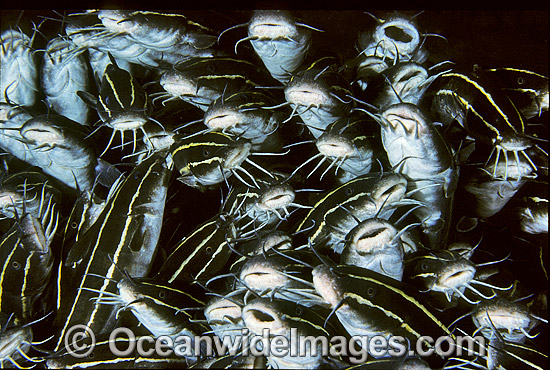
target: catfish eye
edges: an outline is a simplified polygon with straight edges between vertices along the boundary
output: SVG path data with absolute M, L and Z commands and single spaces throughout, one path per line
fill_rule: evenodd
M 354 193 L 354 189 L 352 188 L 347 188 L 345 191 L 345 193 L 349 196 L 353 194 Z
M 216 66 L 212 63 L 208 63 L 206 68 L 208 72 L 214 72 L 216 70 Z
M 78 223 L 74 221 L 72 223 L 71 221 L 70 227 L 74 229 L 78 227 Z
M 209 255 L 213 253 L 212 247 L 208 246 L 205 250 L 206 254 L 210 254 Z
M 15 261 L 13 263 L 12 261 L 12 266 L 15 270 L 19 270 L 19 269 L 21 266 L 19 262 Z
M 422 263 L 420 267 L 422 271 L 426 271 L 428 269 L 428 265 L 426 263 Z
M 522 77 L 518 77 L 517 82 L 519 85 L 523 85 L 525 82 L 524 78 Z
M 166 297 L 166 293 L 164 291 L 160 291 L 158 295 L 160 297 L 158 298 L 164 299 Z
M 367 289 L 367 293 L 368 297 L 373 297 L 376 293 L 376 292 L 375 288 L 371 287 L 370 287 Z
M 205 158 L 208 158 L 210 155 L 211 154 L 210 149 L 203 149 L 202 154 Z
M 296 315 L 301 316 L 303 312 L 303 310 L 301 306 L 296 306 Z

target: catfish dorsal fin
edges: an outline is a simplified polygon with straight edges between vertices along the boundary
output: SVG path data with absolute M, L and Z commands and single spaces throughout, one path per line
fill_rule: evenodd
M 111 63 L 115 68 L 120 69 L 120 68 L 117 63 L 115 59 L 111 53 L 109 52 L 107 52 L 109 59 Z
M 98 104 L 98 102 L 97 97 L 90 93 L 85 91 L 80 91 L 80 90 L 76 92 L 79 97 L 88 105 L 94 108 L 96 108 Z

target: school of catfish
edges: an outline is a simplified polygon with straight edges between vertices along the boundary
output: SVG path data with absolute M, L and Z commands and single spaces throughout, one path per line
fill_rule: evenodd
M 164 12 L 102 9 L 77 12 L 57 11 L 28 18 L 23 11 L 1 11 L 16 22 L 2 22 L 0 101 L 0 361 L 2 368 L 209 368 L 542 369 L 547 365 L 548 143 L 548 77 L 541 71 L 507 60 L 488 65 L 474 57 L 454 61 L 453 43 L 429 29 L 429 12 L 352 12 L 362 23 L 353 27 L 354 34 L 341 41 L 342 30 L 314 20 L 321 12 L 264 10 Z M 410 349 L 421 336 L 483 338 L 474 354 L 381 356 L 367 345 L 355 344 L 366 356 L 358 363 L 350 352 L 321 353 L 320 341 L 300 355 L 252 354 L 244 343 L 231 355 L 204 349 L 191 355 L 116 356 L 108 347 L 109 334 L 119 327 L 131 328 L 137 336 L 208 336 L 231 341 L 269 331 L 272 336 L 353 337 L 402 337 Z M 85 325 L 96 335 L 95 347 L 86 357 L 72 356 L 67 347 L 89 343 L 71 336 L 74 326 Z

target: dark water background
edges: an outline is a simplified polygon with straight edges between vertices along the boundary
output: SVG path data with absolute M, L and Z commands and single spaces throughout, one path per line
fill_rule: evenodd
M 482 11 L 446 10 L 442 11 L 428 10 L 423 12 L 412 10 L 399 12 L 410 17 L 414 16 L 421 32 L 440 35 L 445 38 L 429 37 L 426 42 L 432 64 L 446 60 L 465 65 L 479 64 L 485 67 L 510 67 L 528 69 L 549 76 L 549 10 L 508 10 Z M 358 54 L 355 45 L 359 33 L 375 27 L 376 23 L 372 17 L 359 10 L 297 10 L 291 12 L 303 23 L 325 32 L 315 32 L 311 52 L 317 55 L 338 55 L 343 62 L 349 60 Z M 492 246 L 491 256 L 485 255 L 484 260 L 503 258 L 510 249 L 514 255 L 506 262 L 505 269 L 516 278 L 521 280 L 534 291 L 543 290 L 547 281 L 540 271 L 537 248 L 529 249 L 511 239 L 514 235 L 509 231 L 501 231 L 506 227 L 496 224 L 487 228 L 488 232 L 483 235 L 485 245 Z M 252 15 L 252 10 L 194 10 L 190 11 L 175 11 L 214 29 L 219 32 L 236 25 L 246 23 Z M 30 36 L 33 22 L 38 25 L 45 17 L 60 20 L 60 13 L 65 15 L 80 12 L 80 10 L 1 10 L 1 31 L 17 26 Z M 179 217 L 188 217 L 191 221 L 179 233 L 184 235 L 198 224 L 215 214 L 219 206 L 219 191 L 210 194 L 193 196 L 186 194 L 188 204 L 179 204 L 180 209 L 193 209 L 193 214 L 173 215 Z M 48 40 L 62 32 L 63 26 L 60 21 L 46 20 L 40 28 L 41 34 L 36 36 L 35 49 L 44 48 Z M 246 26 L 226 32 L 221 41 L 229 51 L 239 39 L 246 37 Z M 242 43 L 239 47 L 239 56 L 245 58 L 255 58 L 249 45 Z M 383 18 L 394 12 L 372 11 L 373 15 Z M 530 238 L 537 244 L 547 242 L 547 236 Z M 198 198 L 202 207 L 191 206 Z M 184 189 L 195 194 L 195 189 Z
M 494 67 L 512 66 L 518 68 L 527 68 L 542 74 L 548 74 L 549 36 L 549 10 L 428 10 L 424 11 L 412 10 L 403 10 L 398 13 L 416 17 L 420 32 L 443 35 L 448 41 L 437 38 L 427 38 L 432 58 L 446 58 L 458 63 L 476 63 Z M 324 31 L 320 33 L 315 33 L 315 45 L 312 49 L 326 53 L 336 53 L 345 60 L 356 55 L 355 45 L 358 33 L 374 27 L 375 21 L 361 10 L 296 10 L 291 12 L 304 23 Z M 252 10 L 176 10 L 191 19 L 196 20 L 221 32 L 229 27 L 247 22 L 252 14 Z M 1 25 L 2 31 L 15 25 L 20 17 L 18 26 L 30 33 L 30 22 L 40 23 L 42 16 L 60 19 L 59 15 L 50 10 L 23 10 L 1 10 Z M 46 36 L 51 37 L 60 31 L 60 22 L 46 21 L 40 29 Z M 246 36 L 246 26 L 226 33 L 227 37 L 238 39 Z M 371 11 L 376 17 L 383 18 L 394 11 Z M 69 14 L 79 12 L 78 10 L 58 10 L 62 14 Z M 39 44 L 44 41 L 36 40 Z

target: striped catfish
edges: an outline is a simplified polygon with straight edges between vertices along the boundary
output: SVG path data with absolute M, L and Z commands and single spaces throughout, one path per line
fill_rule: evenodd
M 41 86 L 44 91 L 48 105 L 57 113 L 83 125 L 89 125 L 90 113 L 90 106 L 77 96 L 77 91 L 90 91 L 92 87 L 92 83 L 89 78 L 90 74 L 89 67 L 84 55 L 70 52 L 77 48 L 69 38 L 60 36 L 50 40 L 45 50 L 41 70 Z
M 312 251 L 294 250 L 277 252 L 270 250 L 261 254 L 248 258 L 239 268 L 235 291 L 245 290 L 245 298 L 249 296 L 250 292 L 254 292 L 259 296 L 300 303 L 301 305 L 310 307 L 314 305 L 323 303 L 316 294 L 310 279 L 312 267 L 319 264 L 319 260 Z
M 458 172 L 454 159 L 448 146 L 427 115 L 415 105 L 408 103 L 401 103 L 391 106 L 381 114 L 381 126 L 382 142 L 390 164 L 397 167 L 396 171 L 406 177 L 408 182 L 408 189 L 411 193 L 411 197 L 422 203 L 424 207 L 418 208 L 414 211 L 422 225 L 421 226 L 431 248 L 439 248 L 444 245 L 449 229 L 454 194 L 458 178 Z
M 404 198 L 407 185 L 407 181 L 402 175 L 395 173 L 386 173 L 382 174 L 369 174 L 357 177 L 332 190 L 316 203 L 297 228 L 297 231 L 307 230 L 311 243 L 317 247 L 321 245 L 331 248 L 338 254 L 342 252 L 346 236 L 357 224 L 357 220 L 365 220 L 376 216 L 385 219 L 389 219 L 399 205 L 411 205 L 416 203 Z
M 548 234 L 548 199 L 536 196 L 532 196 L 524 198 L 524 206 L 520 208 L 519 212 L 520 220 L 520 224 L 522 231 L 532 234 L 541 234 L 545 233 Z
M 49 310 L 49 295 L 47 291 L 52 273 L 56 250 L 52 250 L 52 241 L 58 225 L 59 213 L 55 208 L 55 204 L 51 204 L 41 220 L 29 214 L 22 215 L 0 241 L 0 312 L 7 314 L 14 314 L 22 323 L 27 323 L 36 316 Z
M 101 60 L 95 50 L 97 50 L 103 54 L 110 54 L 115 58 L 122 61 L 120 67 L 126 69 L 125 67 L 130 63 L 134 63 L 148 67 L 160 67 L 160 60 L 166 60 L 173 63 L 177 63 L 180 59 L 176 56 L 166 53 L 160 53 L 153 50 L 149 50 L 146 46 L 136 43 L 129 39 L 123 34 L 114 34 L 107 32 L 104 28 L 92 27 L 81 27 L 73 22 L 66 25 L 65 31 L 68 36 L 80 50 L 91 49 L 92 60 Z M 102 78 L 104 70 L 93 68 L 97 78 Z
M 473 322 L 476 327 L 476 332 L 480 332 L 488 340 L 492 340 L 496 338 L 500 335 L 502 339 L 510 342 L 521 343 L 525 342 L 527 338 L 531 339 L 537 336 L 529 333 L 540 321 L 548 323 L 546 319 L 540 318 L 530 312 L 528 305 L 521 302 L 515 302 L 502 297 L 496 297 L 490 300 L 484 301 L 475 306 L 472 312 L 471 317 Z M 499 334 L 496 334 L 497 330 Z
M 321 368 L 327 363 L 323 355 L 323 337 L 327 344 L 331 337 L 338 334 L 338 329 L 331 322 L 327 320 L 328 310 L 304 307 L 298 303 L 266 298 L 258 298 L 247 303 L 242 310 L 243 320 L 251 335 L 262 336 L 266 328 L 269 334 L 269 339 L 273 344 L 275 336 L 281 336 L 287 339 L 290 347 L 300 354 L 294 353 L 291 349 L 282 355 L 267 352 L 268 364 L 274 368 L 312 369 Z M 312 337 L 318 340 L 307 342 L 306 337 Z
M 351 87 L 345 76 L 339 70 L 339 61 L 333 57 L 323 57 L 315 61 L 305 68 L 300 69 L 293 75 L 285 88 L 285 99 L 293 109 L 293 116 L 296 112 L 315 138 L 319 137 L 331 123 L 348 115 L 352 107 L 352 101 L 347 97 L 351 95 Z
M 309 26 L 297 22 L 287 11 L 277 10 L 256 10 L 248 23 L 248 37 L 244 39 L 250 41 L 256 53 L 274 78 L 283 84 L 287 84 L 291 78 L 293 73 L 296 72 L 306 57 L 311 43 L 311 31 L 316 29 Z M 235 46 L 235 50 L 239 42 L 244 41 L 240 40 Z
M 532 138 L 527 134 L 525 120 L 519 110 L 500 88 L 499 83 L 485 73 L 479 67 L 475 66 L 470 71 L 462 72 L 458 70 L 442 74 L 435 84 L 431 108 L 437 120 L 448 126 L 455 120 L 470 135 L 479 143 L 492 149 L 488 162 L 494 157 L 494 162 L 498 163 L 502 155 L 509 164 L 508 158 L 512 155 L 515 161 L 519 163 L 519 158 L 526 159 L 535 172 L 538 168 L 526 151 L 532 147 L 539 149 L 547 158 L 547 153 L 534 143 Z
M 234 93 L 243 90 L 248 90 L 269 83 L 269 76 L 267 72 L 256 65 L 248 61 L 230 57 L 208 57 L 194 58 L 182 61 L 161 75 L 160 84 L 167 94 L 161 94 L 159 98 L 170 98 L 163 102 L 180 99 L 196 106 L 205 112 L 212 102 L 223 95 L 229 96 Z
M 401 234 L 392 223 L 382 219 L 374 218 L 363 220 L 347 234 L 345 243 L 340 262 L 344 264 L 359 266 L 368 269 L 372 270 L 395 279 L 401 281 L 403 275 L 404 261 L 404 248 L 400 238 Z
M 105 10 L 102 14 L 106 16 L 101 19 L 111 27 L 107 27 L 98 19 L 97 14 L 90 13 L 85 15 L 73 14 L 69 15 L 65 29 L 66 34 L 82 49 L 96 49 L 106 53 L 111 53 L 115 58 L 120 59 L 146 67 L 156 68 L 174 65 L 183 60 L 195 57 L 212 57 L 216 52 L 213 48 L 199 49 L 188 43 L 178 43 L 174 45 L 163 45 L 169 38 L 162 38 L 161 32 L 149 33 L 145 32 L 145 38 L 149 38 L 149 45 L 138 42 L 126 32 L 120 31 L 123 26 L 129 28 L 132 23 L 136 25 L 134 35 L 138 35 L 141 30 L 146 30 L 149 24 L 143 26 L 132 21 L 117 23 L 114 18 L 122 15 L 126 11 L 120 11 L 117 16 L 117 11 Z M 215 36 L 209 35 L 206 38 L 215 40 Z M 170 41 L 175 41 L 173 37 Z M 154 47 L 155 42 L 158 47 Z M 182 19 L 183 15 L 178 17 Z
M 326 160 L 330 161 L 329 165 L 320 176 L 321 180 L 328 171 L 335 167 L 335 173 L 339 178 L 340 182 L 344 183 L 356 177 L 367 174 L 371 171 L 372 163 L 374 159 L 374 145 L 375 129 L 374 122 L 364 116 L 351 114 L 351 115 L 337 120 L 326 127 L 325 131 L 316 139 L 315 144 L 319 153 L 310 159 L 321 157 L 320 161 L 315 168 L 308 176 L 309 176 Z M 343 173 L 338 174 L 339 169 L 343 170 Z
M 501 88 L 527 120 L 537 116 L 540 117 L 542 113 L 548 111 L 549 107 L 549 88 L 548 77 L 526 69 L 507 67 L 493 68 L 485 69 L 484 72 L 493 76 L 501 82 L 502 86 Z
M 414 288 L 379 273 L 356 266 L 342 265 L 331 267 L 322 264 L 313 269 L 313 283 L 317 292 L 331 307 L 342 324 L 350 335 L 367 335 L 400 336 L 414 344 L 422 336 L 427 335 L 435 338 L 446 336 L 454 338 L 454 334 L 431 312 L 420 301 Z M 423 343 L 429 347 L 429 343 Z M 363 348 L 368 352 L 369 348 Z
M 223 341 L 229 338 L 231 343 L 237 343 L 242 350 L 246 349 L 243 344 L 245 338 L 248 334 L 244 329 L 246 328 L 242 316 L 242 309 L 244 306 L 244 294 L 232 292 L 225 296 L 221 295 L 217 295 L 208 301 L 204 307 L 204 315 L 208 324 L 215 335 Z
M 274 99 L 268 95 L 260 91 L 252 90 L 246 90 L 230 94 L 226 93 L 213 101 L 205 112 L 203 121 L 206 126 L 212 130 L 217 130 L 238 137 L 242 137 L 251 141 L 254 149 L 262 149 L 274 150 L 281 145 L 281 140 L 280 135 L 277 131 L 279 125 L 282 120 L 281 116 L 283 113 L 275 109 L 269 109 L 276 104 Z
M 135 167 L 123 181 L 119 182 L 94 224 L 81 236 L 76 244 L 71 248 L 62 264 L 58 278 L 58 310 L 54 322 L 56 337 L 55 351 L 58 351 L 63 345 L 67 331 L 75 324 L 85 324 L 97 334 L 112 330 L 114 326 L 116 307 L 100 304 L 101 297 L 114 293 L 116 286 L 115 281 L 123 277 L 120 271 L 124 270 L 129 274 L 136 277 L 143 277 L 149 274 L 157 248 L 157 242 L 159 238 L 167 192 L 167 187 L 171 172 L 166 168 L 164 156 L 153 155 Z M 90 299 L 97 299 L 91 304 Z
M 536 178 L 537 176 L 529 162 L 523 159 L 511 164 L 506 162 L 505 158 L 500 158 L 498 163 L 492 162 L 485 166 L 481 167 L 473 167 L 465 169 L 461 186 L 466 193 L 464 198 L 472 204 L 468 211 L 471 216 L 486 219 L 499 213 L 520 189 L 527 183 L 528 179 Z
M 128 275 L 117 283 L 118 294 L 112 298 L 106 297 L 101 299 L 101 303 L 121 303 L 124 310 L 130 310 L 135 317 L 156 337 L 167 334 L 175 339 L 179 335 L 195 336 L 205 329 L 199 325 L 193 323 L 194 319 L 193 309 L 203 308 L 205 303 L 198 298 L 197 292 L 192 292 L 187 286 L 185 291 L 175 285 L 148 278 L 135 279 Z
M 47 356 L 45 360 L 48 369 L 80 369 L 84 368 L 89 369 L 175 369 L 188 368 L 191 362 L 185 357 L 174 354 L 168 355 L 157 354 L 154 350 L 154 343 L 150 343 L 144 336 L 136 335 L 135 340 L 121 335 L 117 336 L 113 339 L 109 339 L 109 335 L 97 335 L 97 339 L 93 347 L 90 342 L 81 341 L 77 350 L 72 349 L 76 355 L 64 349 L 52 355 Z M 144 351 L 153 351 L 147 355 L 138 352 L 136 344 L 138 341 L 142 342 Z M 112 351 L 112 345 L 125 355 L 121 356 L 113 351 Z M 90 353 L 85 356 L 81 354 L 86 353 L 92 349 Z
M 182 239 L 164 261 L 158 273 L 155 277 L 156 279 L 170 283 L 176 282 L 187 283 L 192 283 L 196 281 L 205 282 L 219 273 L 226 264 L 233 252 L 230 244 L 233 239 L 237 238 L 239 232 L 235 225 L 235 213 L 230 213 L 221 212 L 198 226 L 188 235 Z
M 0 59 L 2 68 L 0 70 L 0 102 L 7 103 L 12 103 L 25 106 L 31 106 L 35 104 L 39 98 L 39 94 L 38 65 L 32 48 L 33 38 L 31 38 L 21 31 L 16 31 L 10 29 L 3 32 L 0 36 Z
M 249 158 L 252 145 L 249 140 L 237 138 L 216 131 L 203 133 L 199 135 L 181 136 L 176 137 L 175 141 L 170 148 L 170 153 L 174 166 L 182 176 L 177 179 L 189 186 L 201 189 L 222 183 L 232 174 L 245 184 L 253 187 L 238 174 L 237 170 L 242 171 L 255 183 L 254 177 L 241 166 L 245 162 L 251 162 Z
M 125 34 L 130 40 L 143 45 L 150 49 L 168 52 L 183 56 L 196 57 L 207 55 L 213 55 L 215 51 L 214 47 L 217 37 L 214 31 L 188 18 L 182 14 L 170 13 L 163 13 L 152 11 L 143 11 L 119 9 L 102 9 L 97 12 L 98 19 L 109 32 Z
M 62 194 L 60 190 L 56 188 L 42 172 L 29 170 L 5 175 L 0 182 L 0 214 L 6 217 L 14 219 L 27 213 L 39 219 L 43 217 L 48 210 L 51 203 L 61 203 Z
M 28 369 L 34 367 L 38 363 L 43 361 L 38 358 L 33 358 L 28 355 L 32 346 L 39 343 L 32 342 L 33 336 L 33 331 L 30 323 L 22 325 L 13 324 L 12 320 L 14 316 L 4 314 L 3 311 L 0 315 L 0 366 L 2 369 L 7 368 Z M 34 364 L 26 368 L 24 365 L 29 365 Z
M 202 292 L 192 292 L 188 286 L 182 287 L 149 278 L 142 278 L 136 279 L 127 275 L 117 283 L 118 293 L 105 295 L 97 300 L 100 304 L 120 306 L 116 314 L 128 309 L 137 319 L 154 337 L 167 336 L 173 339 L 176 347 L 177 340 L 182 336 L 186 336 L 191 344 L 195 348 L 195 337 L 205 331 L 207 327 L 196 322 L 199 318 L 194 312 L 201 311 L 204 306 L 204 302 L 197 298 Z M 201 353 L 185 356 L 194 362 Z
M 509 290 L 512 286 L 502 288 L 482 281 L 482 277 L 478 277 L 478 268 L 484 265 L 495 263 L 476 264 L 468 258 L 469 251 L 463 252 L 451 249 L 452 245 L 445 249 L 418 252 L 408 256 L 405 263 L 404 281 L 415 287 L 425 295 L 425 299 L 435 306 L 448 306 L 448 303 L 456 304 L 458 299 L 462 298 L 463 302 L 472 305 L 478 304 L 480 300 L 473 300 L 464 294 L 467 290 L 484 299 L 491 299 L 495 297 L 494 290 Z M 442 302 L 444 296 L 447 302 Z
M 382 84 L 381 88 L 375 89 L 376 96 L 373 100 L 373 104 L 381 111 L 383 111 L 392 105 L 407 102 L 415 105 L 419 104 L 424 94 L 432 83 L 442 74 L 449 71 L 445 71 L 430 75 L 431 69 L 426 68 L 420 64 L 410 61 L 400 62 L 382 72 L 380 80 Z
M 78 95 L 85 101 L 94 106 L 104 124 L 113 130 L 108 144 L 100 156 L 102 156 L 109 148 L 117 132 L 120 132 L 121 137 L 122 147 L 125 145 L 124 138 L 124 133 L 128 131 L 133 132 L 133 153 L 138 142 L 136 136 L 139 129 L 146 138 L 147 133 L 144 129 L 144 125 L 150 120 L 150 114 L 152 108 L 147 94 L 140 84 L 132 74 L 118 66 L 115 59 L 110 55 L 111 64 L 107 66 L 102 79 L 98 98 L 84 91 L 78 91 Z
M 67 118 L 63 116 L 51 113 L 47 115 L 40 115 L 32 118 L 25 122 L 20 130 L 22 140 L 28 149 L 24 156 L 24 160 L 39 167 L 47 174 L 57 179 L 69 187 L 82 190 L 91 189 L 94 182 L 98 163 L 97 157 L 91 143 L 85 139 L 89 133 L 89 128 Z
M 235 203 L 240 205 L 237 211 L 240 215 L 239 226 L 243 232 L 247 232 L 252 227 L 256 232 L 262 229 L 272 227 L 278 222 L 287 218 L 290 216 L 289 209 L 296 208 L 309 208 L 295 202 L 296 192 L 292 186 L 286 181 L 286 177 L 279 174 L 275 173 L 270 176 L 261 176 L 256 179 L 257 188 L 238 184 L 229 192 L 227 204 L 233 208 Z
M 398 60 L 412 61 L 422 64 L 428 57 L 428 52 L 423 47 L 422 37 L 426 36 L 421 34 L 415 21 L 412 17 L 408 18 L 403 15 L 397 14 L 383 19 L 378 18 L 371 15 L 378 24 L 374 28 L 359 34 L 357 43 L 361 52 L 359 58 L 365 58 L 372 57 L 381 58 L 386 64 L 395 64 Z

